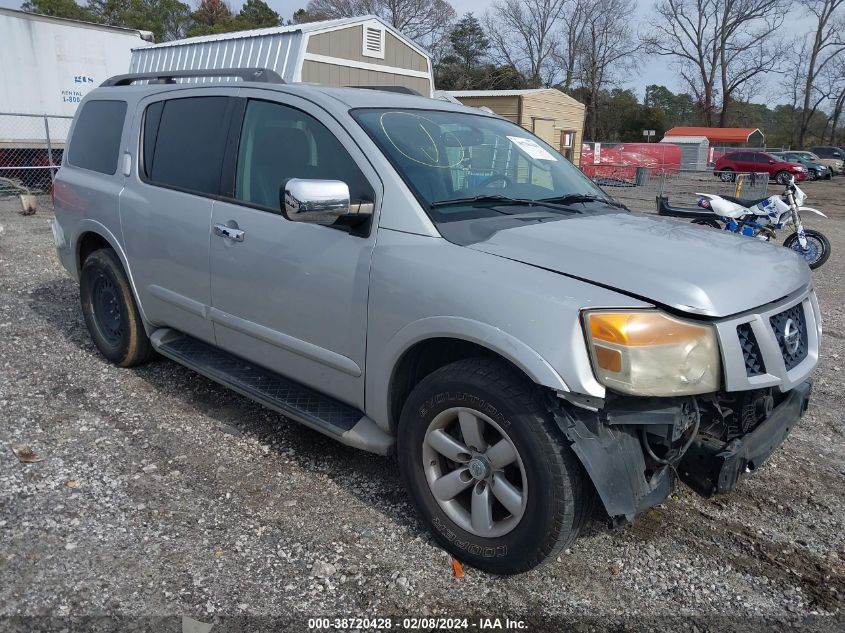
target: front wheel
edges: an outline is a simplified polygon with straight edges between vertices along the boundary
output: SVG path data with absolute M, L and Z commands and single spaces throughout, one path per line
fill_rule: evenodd
M 572 542 L 588 517 L 593 492 L 581 465 L 551 417 L 534 385 L 503 362 L 477 357 L 453 363 L 430 374 L 415 387 L 403 408 L 398 431 L 398 454 L 401 477 L 413 504 L 439 544 L 460 560 L 490 573 L 507 574 L 527 572 Z
M 787 171 L 781 171 L 776 174 L 775 178 L 776 182 L 782 185 L 786 185 L 789 184 L 791 176 Z
M 788 236 L 784 242 L 784 246 L 796 252 L 805 259 L 810 268 L 814 270 L 820 267 L 826 262 L 830 255 L 831 246 L 828 239 L 821 233 L 814 230 L 807 229 L 804 231 L 807 242 L 807 250 L 803 249 L 800 244 L 798 233 L 793 233 Z
M 735 173 L 729 169 L 725 169 L 719 173 L 719 176 L 722 182 L 733 182 L 735 179 Z
M 810 169 L 808 173 L 809 179 L 810 181 L 814 181 L 818 179 L 819 175 L 817 171 L 813 169 Z

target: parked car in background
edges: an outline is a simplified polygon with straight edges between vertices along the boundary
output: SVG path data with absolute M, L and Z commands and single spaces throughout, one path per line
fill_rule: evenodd
M 841 174 L 845 173 L 845 151 L 836 146 L 816 146 L 809 149 L 814 154 L 825 164 L 831 168 L 834 174 Z
M 838 173 L 840 160 L 834 158 L 830 159 L 826 158 L 822 158 L 810 151 L 802 150 L 804 151 L 791 151 L 790 153 L 799 155 L 809 160 L 826 166 L 834 176 Z
M 808 180 L 827 179 L 832 179 L 832 170 L 827 166 L 810 158 L 809 155 L 801 152 L 778 152 L 772 154 L 777 158 L 804 166 L 807 171 Z
M 807 180 L 807 172 L 804 166 L 800 164 L 789 162 L 770 153 L 758 151 L 741 150 L 727 153 L 716 161 L 714 173 L 724 181 L 729 182 L 734 180 L 737 173 L 768 173 L 769 177 L 781 184 L 787 184 L 792 176 L 797 181 Z

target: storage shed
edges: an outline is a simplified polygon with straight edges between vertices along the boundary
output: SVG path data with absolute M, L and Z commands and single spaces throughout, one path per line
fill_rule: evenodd
M 306 82 L 337 86 L 396 86 L 411 89 L 429 97 L 433 90 L 431 59 L 428 53 L 377 16 L 365 16 L 188 38 L 134 49 L 129 72 L 136 73 L 166 70 L 187 70 L 256 67 L 273 69 L 288 82 Z
M 708 163 L 709 141 L 705 136 L 670 136 L 666 135 L 660 142 L 679 146 L 681 149 L 680 169 L 702 170 L 706 168 Z
M 488 108 L 500 116 L 520 125 L 538 136 L 555 148 L 575 165 L 579 165 L 585 113 L 585 106 L 576 100 L 557 89 L 550 89 L 445 91 L 444 95 L 457 100 L 467 106 Z
M 765 138 L 762 132 L 756 128 L 725 128 L 703 127 L 675 127 L 665 133 L 665 137 L 705 137 L 711 145 L 718 145 L 723 146 L 727 145 L 749 147 L 764 147 Z

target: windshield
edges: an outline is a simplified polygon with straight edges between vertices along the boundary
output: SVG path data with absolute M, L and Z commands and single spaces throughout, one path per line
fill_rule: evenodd
M 542 212 L 546 215 L 569 212 L 583 212 L 592 206 L 601 207 L 614 203 L 593 183 L 553 148 L 517 125 L 498 118 L 451 111 L 360 109 L 353 112 L 354 117 L 393 163 L 436 223 Z

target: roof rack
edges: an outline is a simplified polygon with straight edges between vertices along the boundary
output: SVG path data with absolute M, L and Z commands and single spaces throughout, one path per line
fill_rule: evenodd
M 373 90 L 418 96 L 422 96 L 420 92 L 409 87 L 392 85 L 367 85 L 365 86 L 349 86 L 353 88 Z
M 148 81 L 153 84 L 171 84 L 176 83 L 175 79 L 186 78 L 199 78 L 232 77 L 239 78 L 243 81 L 284 84 L 284 80 L 279 74 L 272 70 L 263 68 L 229 68 L 221 69 L 178 70 L 128 74 L 113 76 L 102 83 L 101 87 L 126 86 L 138 81 Z

